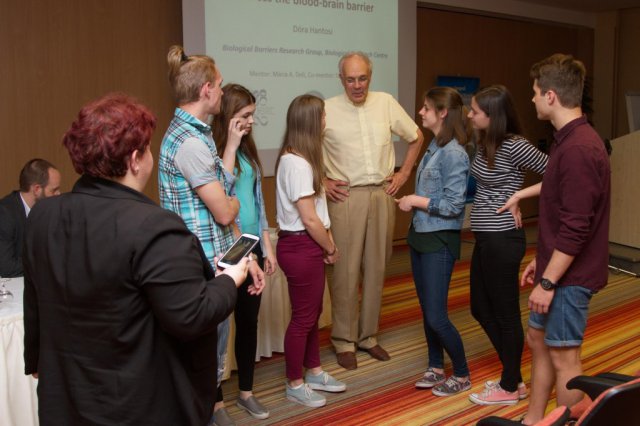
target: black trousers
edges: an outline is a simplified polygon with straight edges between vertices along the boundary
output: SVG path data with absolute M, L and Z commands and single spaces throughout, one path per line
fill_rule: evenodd
M 471 262 L 470 283 L 471 313 L 481 325 L 498 354 L 503 367 L 500 384 L 503 389 L 512 392 L 517 390 L 517 384 L 523 380 L 520 370 L 524 339 L 519 299 L 519 268 L 526 249 L 526 240 L 523 229 L 494 232 L 474 232 L 476 240 Z
M 256 296 L 248 293 L 247 289 L 253 282 L 251 277 L 248 275 L 246 280 L 238 289 L 238 293 L 237 300 L 234 311 L 235 329 L 235 340 L 234 345 L 238 376 L 239 390 L 244 391 L 251 391 L 253 388 L 253 382 L 255 366 L 255 359 L 257 347 L 257 328 L 258 316 L 261 299 L 261 295 Z M 257 244 L 253 251 L 257 256 L 261 270 L 264 266 L 263 255 L 259 244 Z M 216 402 L 223 401 L 223 394 L 221 386 L 218 390 Z

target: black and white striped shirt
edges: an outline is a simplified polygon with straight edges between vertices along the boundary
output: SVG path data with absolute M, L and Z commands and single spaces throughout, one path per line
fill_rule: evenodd
M 477 191 L 475 195 L 470 218 L 472 231 L 502 231 L 515 229 L 515 221 L 510 212 L 506 211 L 499 215 L 495 212 L 517 191 L 522 187 L 526 169 L 543 175 L 547 164 L 547 155 L 537 149 L 524 138 L 514 134 L 504 141 L 495 154 L 494 169 L 489 169 L 487 160 L 481 147 L 472 164 L 471 173 L 477 181 Z

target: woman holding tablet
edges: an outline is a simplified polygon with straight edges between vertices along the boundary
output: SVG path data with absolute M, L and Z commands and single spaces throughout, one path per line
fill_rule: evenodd
M 214 139 L 226 171 L 236 176 L 235 185 L 236 195 L 240 204 L 239 214 L 236 220 L 241 232 L 261 237 L 253 251 L 261 268 L 268 275 L 274 274 L 277 264 L 269 234 L 261 185 L 262 181 L 262 168 L 252 133 L 253 115 L 256 109 L 255 98 L 249 90 L 239 84 L 227 84 L 222 88 L 223 94 L 220 113 L 216 115 L 212 126 Z M 238 371 L 239 394 L 236 405 L 258 419 L 265 419 L 269 417 L 269 412 L 255 397 L 252 392 L 257 341 L 257 326 L 261 297 L 247 292 L 253 280 L 249 277 L 238 290 L 238 297 L 234 312 L 236 328 L 235 341 L 235 354 Z M 222 388 L 217 399 L 223 401 Z
M 70 192 L 38 202 L 30 212 L 25 237 L 24 284 L 25 373 L 38 375 L 38 411 L 40 424 L 67 425 L 93 424 L 110 425 L 206 425 L 211 419 L 216 391 L 217 359 L 216 355 L 217 325 L 227 318 L 234 306 L 238 287 L 245 279 L 249 263 L 245 258 L 216 277 L 199 241 L 179 216 L 159 207 L 142 192 L 153 173 L 154 159 L 149 145 L 157 120 L 147 108 L 134 99 L 122 94 L 109 94 L 84 106 L 62 139 L 75 171 L 81 175 Z
M 279 263 L 287 278 L 292 311 L 292 316 L 285 335 L 284 343 L 287 381 L 286 396 L 291 401 L 310 407 L 320 407 L 326 405 L 326 398 L 313 390 L 340 392 L 346 390 L 346 385 L 324 372 L 320 364 L 318 332 L 318 321 L 322 308 L 325 279 L 324 264 L 333 264 L 339 255 L 329 229 L 330 224 L 323 184 L 322 134 L 325 123 L 324 102 L 314 95 L 303 95 L 294 99 L 288 108 L 285 134 L 276 165 L 276 186 L 277 218 L 280 228 L 277 256 Z M 308 370 L 303 378 L 303 366 Z

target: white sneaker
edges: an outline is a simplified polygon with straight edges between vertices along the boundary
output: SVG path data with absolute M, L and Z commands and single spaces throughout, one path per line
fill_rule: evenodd
M 518 391 L 509 392 L 501 388 L 500 383 L 494 383 L 493 386 L 487 387 L 480 393 L 473 393 L 468 397 L 471 401 L 479 405 L 513 405 L 519 402 L 519 398 Z
M 326 398 L 323 396 L 315 392 L 310 388 L 308 384 L 304 383 L 300 387 L 296 388 L 292 388 L 287 383 L 286 388 L 286 398 L 291 401 L 298 403 L 305 406 L 314 408 L 321 407 L 326 405 Z
M 526 399 L 528 396 L 528 389 L 525 383 L 523 382 L 519 382 L 518 385 L 517 389 L 518 393 L 518 398 L 521 400 Z M 485 388 L 488 388 L 493 387 L 497 384 L 499 384 L 499 380 L 493 381 L 494 380 L 489 380 L 485 382 Z
M 316 390 L 320 390 L 330 392 L 342 392 L 346 390 L 346 384 L 337 380 L 326 372 L 323 371 L 320 375 L 314 375 L 308 372 L 306 373 L 305 377 L 305 381 L 311 389 Z

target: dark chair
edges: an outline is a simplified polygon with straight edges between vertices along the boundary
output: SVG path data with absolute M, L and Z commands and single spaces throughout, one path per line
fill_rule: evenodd
M 577 376 L 569 381 L 566 386 L 569 389 L 577 389 L 582 391 L 592 400 L 594 400 L 603 392 L 615 386 L 632 381 L 639 377 L 609 372 L 596 374 L 595 376 Z
M 564 406 L 558 407 L 547 415 L 542 421 L 538 422 L 535 426 L 563 426 L 572 418 L 580 417 L 575 423 L 570 423 L 579 426 L 606 426 L 629 425 L 640 425 L 640 411 L 638 407 L 640 400 L 640 377 L 620 375 L 615 373 L 604 373 L 597 376 L 578 376 L 567 383 L 567 389 L 579 389 L 587 394 L 585 400 L 570 409 Z M 479 420 L 477 426 L 511 426 L 520 425 L 518 421 L 509 420 L 493 416 Z

